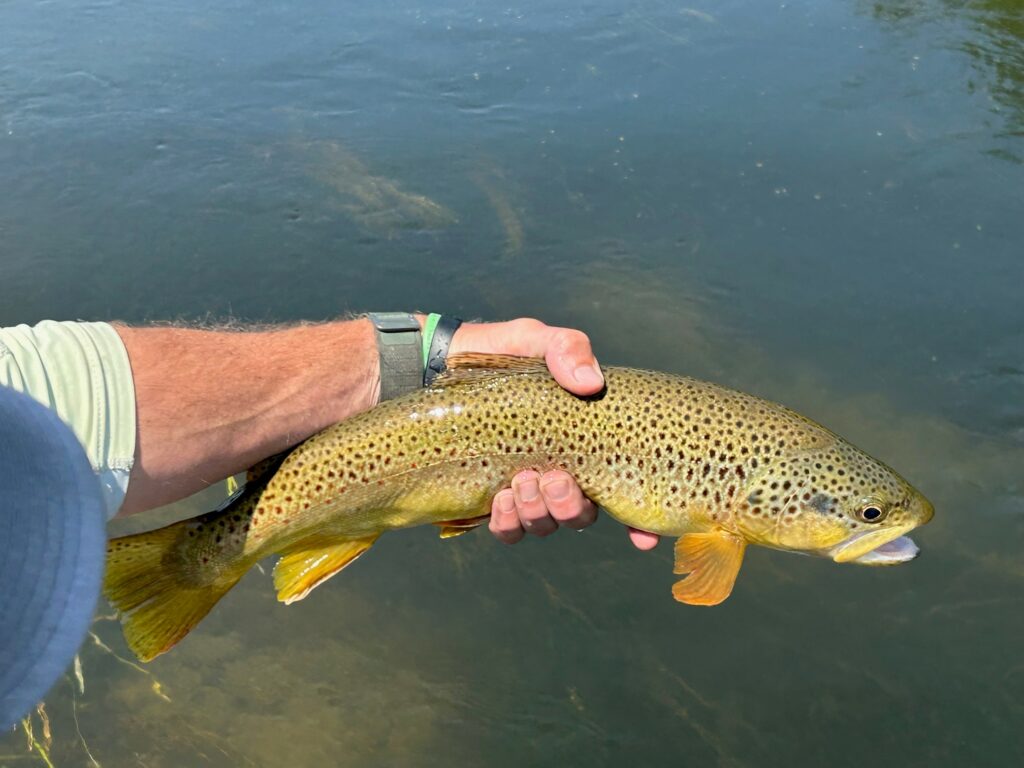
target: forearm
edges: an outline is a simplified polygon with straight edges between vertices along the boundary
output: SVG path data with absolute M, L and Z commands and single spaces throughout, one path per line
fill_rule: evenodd
M 259 332 L 244 332 L 114 326 L 127 350 L 134 378 L 137 414 L 137 452 L 121 514 L 129 514 L 180 499 L 303 440 L 330 425 L 375 405 L 379 391 L 379 369 L 373 328 L 366 319 Z
M 375 333 L 368 319 L 258 332 L 211 331 L 174 328 L 133 328 L 121 325 L 45 321 L 33 327 L 0 328 L 0 384 L 24 391 L 58 413 L 80 439 L 104 488 L 109 513 L 129 514 L 176 501 L 291 447 L 327 427 L 374 406 L 379 399 L 380 375 Z M 543 357 L 556 381 L 579 396 L 594 395 L 603 387 L 603 378 L 586 336 L 578 331 L 548 326 L 530 318 L 500 323 L 462 325 L 451 341 L 448 354 L 471 352 Z M 542 474 L 533 469 L 519 474 L 495 499 L 490 526 L 495 535 L 510 544 L 529 532 L 543 536 L 562 525 L 578 528 L 592 523 L 596 510 L 569 475 L 556 469 Z M 630 529 L 634 545 L 647 550 L 657 543 L 658 536 Z

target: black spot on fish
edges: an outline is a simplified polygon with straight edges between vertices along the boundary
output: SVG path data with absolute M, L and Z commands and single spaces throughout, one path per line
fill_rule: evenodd
M 821 514 L 826 515 L 830 513 L 831 508 L 835 501 L 832 497 L 822 493 L 816 493 L 807 504 Z

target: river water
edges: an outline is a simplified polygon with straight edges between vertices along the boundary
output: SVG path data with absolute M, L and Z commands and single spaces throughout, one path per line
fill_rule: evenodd
M 622 766 L 1008 766 L 1024 760 L 1024 300 L 1024 9 L 1010 0 L 635 1 L 570 3 L 260 2 L 11 2 L 0 5 L 0 323 L 66 319 L 282 323 L 376 309 L 417 309 L 493 319 L 530 315 L 588 331 L 602 361 L 687 373 L 770 397 L 821 421 L 902 472 L 935 503 L 936 519 L 915 536 L 923 556 L 900 569 L 864 569 L 764 550 L 751 551 L 731 599 L 713 610 L 673 602 L 670 546 L 640 554 L 615 522 L 505 548 L 481 530 L 445 543 L 425 529 L 385 537 L 369 556 L 299 605 L 277 606 L 268 575 L 253 571 L 175 651 L 137 669 L 104 605 L 81 658 L 84 693 L 70 674 L 46 700 L 55 766 Z M 0 766 L 42 764 L 19 731 L 0 739 Z M 165 513 L 199 512 L 216 503 L 220 486 Z

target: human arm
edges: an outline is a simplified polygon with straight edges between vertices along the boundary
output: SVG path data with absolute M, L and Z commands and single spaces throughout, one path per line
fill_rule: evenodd
M 135 386 L 138 445 L 121 514 L 129 514 L 180 499 L 292 446 L 328 426 L 374 406 L 379 399 L 380 377 L 375 335 L 369 320 L 360 319 L 255 332 L 220 331 L 166 327 L 142 328 L 114 325 L 128 352 Z M 577 330 L 550 327 L 534 319 L 490 324 L 463 324 L 453 338 L 450 352 L 487 352 L 544 357 L 557 381 L 575 394 L 588 395 L 600 390 L 604 383 L 586 336 Z M 511 544 L 528 532 L 544 536 L 561 524 L 580 529 L 594 521 L 596 509 L 566 472 L 522 472 L 496 497 L 490 528 L 498 538 Z M 635 545 L 649 549 L 658 539 L 651 534 L 630 532 Z M 512 511 L 504 511 L 511 495 Z

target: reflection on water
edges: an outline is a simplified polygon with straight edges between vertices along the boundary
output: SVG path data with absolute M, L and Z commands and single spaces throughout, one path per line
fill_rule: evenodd
M 1021 159 L 1021 27 L 1013 3 L 786 3 L 772 8 L 742 0 L 683 8 L 659 1 L 581 7 L 390 4 L 239 5 L 201 12 L 185 0 L 140 12 L 112 3 L 53 18 L 21 3 L 0 8 L 0 29 L 13 30 L 9 66 L 0 70 L 0 276 L 6 285 L 3 323 L 60 317 L 144 319 L 232 314 L 272 322 L 402 306 L 497 318 L 530 315 L 588 330 L 602 361 L 688 373 L 787 403 L 895 467 L 936 504 L 936 519 L 916 536 L 922 557 L 901 568 L 873 569 L 751 550 L 732 598 L 717 609 L 684 608 L 671 600 L 671 547 L 637 553 L 614 522 L 504 548 L 480 530 L 446 542 L 427 529 L 385 536 L 368 556 L 300 604 L 278 606 L 268 574 L 255 569 L 177 649 L 141 669 L 132 663 L 116 622 L 100 617 L 81 655 L 82 691 L 72 672 L 47 699 L 54 765 L 228 766 L 675 765 L 1015 765 L 1023 759 L 1024 673 L 1018 646 L 1024 627 L 1024 374 L 1022 165 L 984 154 Z M 149 517 L 117 522 L 119 534 L 214 507 L 220 487 Z M 0 740 L 0 767 L 39 764 L 20 731 Z M 115 57 L 96 40 L 120 40 Z
M 971 93 L 980 92 L 989 100 L 989 109 L 994 115 L 994 137 L 999 138 L 1024 137 L 1024 12 L 1018 0 L 876 0 L 864 4 L 876 18 L 896 26 L 912 28 L 919 23 L 934 24 L 947 18 L 956 26 L 940 37 L 940 44 L 953 46 L 970 55 L 976 77 L 968 79 L 965 84 Z M 993 153 L 1021 163 L 1024 158 L 1014 144 L 1002 144 Z

